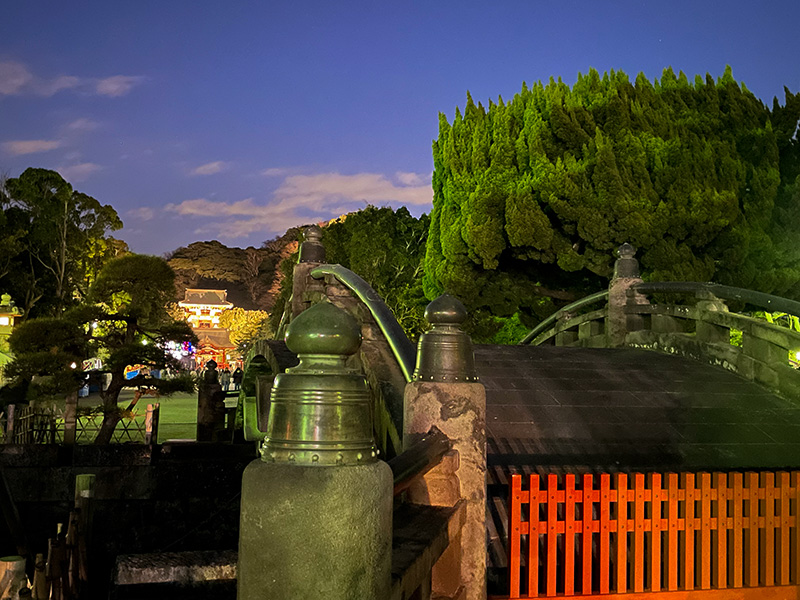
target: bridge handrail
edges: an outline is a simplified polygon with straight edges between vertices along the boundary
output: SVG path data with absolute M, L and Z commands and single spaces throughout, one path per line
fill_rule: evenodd
M 630 288 L 641 294 L 664 293 L 696 293 L 702 291 L 706 291 L 721 299 L 741 301 L 754 306 L 765 309 L 771 312 L 783 312 L 800 317 L 800 302 L 756 291 L 707 282 L 644 282 L 632 285 Z
M 381 298 L 364 279 L 349 269 L 337 264 L 323 264 L 311 270 L 311 276 L 318 280 L 327 275 L 332 275 L 342 284 L 350 290 L 367 307 L 386 339 L 400 367 L 407 382 L 412 380 L 416 359 L 416 352 L 414 346 L 408 338 L 391 311 Z
M 550 328 L 554 322 L 558 319 L 561 313 L 577 310 L 608 299 L 608 290 L 602 290 L 580 299 L 560 309 L 548 317 L 531 330 L 517 345 L 525 345 L 536 339 L 540 334 Z
M 417 479 L 439 464 L 446 453 L 452 448 L 453 444 L 446 434 L 439 430 L 436 426 L 432 426 L 430 430 L 418 441 L 388 462 L 393 474 L 395 496 L 407 488 Z

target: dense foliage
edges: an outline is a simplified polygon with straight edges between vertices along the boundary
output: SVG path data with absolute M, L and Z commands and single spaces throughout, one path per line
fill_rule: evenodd
M 667 68 L 660 80 L 651 83 L 642 73 L 632 83 L 622 71 L 601 75 L 593 70 L 570 87 L 558 80 L 523 88 L 510 102 L 489 103 L 488 110 L 468 97 L 463 115 L 457 108 L 452 124 L 441 114 L 439 137 L 434 143 L 434 204 L 425 262 L 425 289 L 429 299 L 446 290 L 460 297 L 471 310 L 480 309 L 496 316 L 519 314 L 530 323 L 567 302 L 606 285 L 612 271 L 613 251 L 625 241 L 637 247 L 645 279 L 711 281 L 796 298 L 800 297 L 800 146 L 797 136 L 800 96 L 786 90 L 785 104 L 768 107 L 733 79 L 729 68 L 719 80 L 697 76 L 693 82 Z
M 266 311 L 248 310 L 238 307 L 233 308 L 223 311 L 220 317 L 220 326 L 228 330 L 231 342 L 240 350 L 245 350 L 254 339 L 270 337 L 269 315 Z
M 109 236 L 109 232 L 120 229 L 123 225 L 114 208 L 76 190 L 56 172 L 43 169 L 29 168 L 17 178 L 8 179 L 0 188 L 0 289 L 10 294 L 27 316 L 48 315 L 55 316 L 86 297 L 90 286 L 105 262 L 128 251 L 124 243 Z
M 365 279 L 393 311 L 398 321 L 410 338 L 416 337 L 425 326 L 423 315 L 427 301 L 422 290 L 423 259 L 430 220 L 427 214 L 415 219 L 404 206 L 396 211 L 388 207 L 369 206 L 364 209 L 344 216 L 329 223 L 323 230 L 323 243 L 326 249 L 326 260 L 332 264 L 340 264 L 350 269 Z

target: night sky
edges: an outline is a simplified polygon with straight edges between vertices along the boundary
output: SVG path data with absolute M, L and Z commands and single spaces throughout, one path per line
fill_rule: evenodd
M 211 2 L 175 0 L 121 2 L 3 1 L 0 25 L 0 174 L 13 178 L 31 166 L 58 170 L 76 188 L 117 209 L 126 226 L 117 234 L 137 252 L 160 254 L 195 241 L 217 239 L 228 245 L 256 246 L 295 225 L 321 220 L 367 205 L 408 206 L 414 214 L 430 211 L 431 141 L 437 137 L 439 111 L 452 118 L 456 106 L 464 107 L 467 89 L 476 101 L 511 99 L 523 84 L 557 77 L 572 85 L 579 71 L 621 69 L 633 79 L 640 70 L 652 80 L 666 67 L 718 77 L 730 63 L 734 76 L 765 102 L 783 98 L 783 87 L 800 91 L 800 1 L 691 1 L 475 2 L 465 1 L 386 2 L 312 1 Z

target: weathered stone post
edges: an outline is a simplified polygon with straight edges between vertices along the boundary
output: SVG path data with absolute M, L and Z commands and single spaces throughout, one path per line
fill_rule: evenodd
M 625 307 L 629 305 L 644 304 L 649 303 L 643 295 L 638 294 L 633 298 L 628 297 L 627 290 L 634 285 L 642 282 L 640 275 L 638 262 L 635 258 L 636 250 L 632 245 L 626 242 L 619 247 L 617 251 L 618 258 L 615 263 L 614 273 L 609 285 L 607 333 L 608 347 L 618 347 L 624 345 L 626 334 L 631 331 L 641 329 L 641 318 L 634 315 L 630 316 L 626 314 Z
M 224 427 L 224 402 L 225 394 L 218 381 L 217 364 L 213 359 L 206 362 L 206 368 L 198 385 L 197 432 L 197 441 L 219 441 L 219 433 Z
M 304 230 L 304 241 L 300 244 L 298 263 L 294 268 L 293 273 L 292 318 L 296 318 L 301 313 L 325 295 L 324 281 L 315 279 L 309 274 L 313 269 L 326 261 L 325 249 L 321 242 L 322 234 L 320 227 L 316 225 L 311 225 Z
M 285 336 L 288 348 L 299 355 L 300 364 L 277 376 L 271 392 L 271 406 L 260 460 L 253 461 L 243 473 L 238 568 L 238 600 L 264 599 L 386 600 L 390 595 L 393 482 L 390 467 L 378 458 L 373 438 L 372 407 L 366 378 L 345 368 L 346 359 L 358 350 L 361 340 L 358 323 L 349 314 L 329 303 L 320 303 L 303 312 L 290 325 Z
M 77 416 L 78 394 L 77 390 L 68 394 L 65 399 L 64 426 L 65 424 L 64 435 L 64 445 L 74 445 L 76 440 L 77 426 Z
M 403 445 L 406 449 L 435 425 L 451 439 L 454 448 L 439 466 L 430 471 L 408 490 L 410 502 L 453 507 L 462 497 L 466 503 L 466 521 L 461 533 L 460 548 L 457 541 L 452 541 L 450 547 L 435 566 L 432 575 L 433 592 L 437 597 L 482 600 L 486 598 L 486 497 L 485 474 L 486 470 L 485 391 L 476 374 L 471 339 L 459 328 L 467 316 L 463 303 L 445 293 L 428 305 L 424 315 L 433 328 L 419 339 L 415 379 L 405 387 Z

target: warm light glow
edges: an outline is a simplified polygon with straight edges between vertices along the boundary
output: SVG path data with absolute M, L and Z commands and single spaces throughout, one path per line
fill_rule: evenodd
M 72 369 L 76 369 L 77 368 L 77 364 L 74 362 L 73 361 L 70 365 L 70 366 Z
M 0 316 L 0 326 L 8 326 L 10 323 L 10 318 L 6 316 L 2 316 L 1 318 Z

